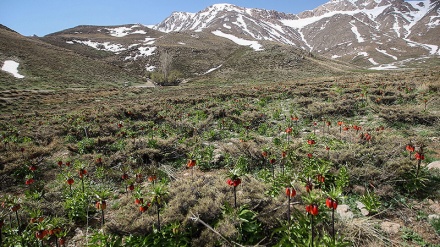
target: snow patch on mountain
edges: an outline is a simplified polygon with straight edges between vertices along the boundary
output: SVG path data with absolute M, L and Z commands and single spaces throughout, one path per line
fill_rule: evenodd
M 17 78 L 21 79 L 25 77 L 19 73 L 18 71 L 19 63 L 12 60 L 6 60 L 3 65 L 1 69 L 2 70 L 11 74 L 16 78 Z
M 379 63 L 375 62 L 373 58 L 369 58 L 368 61 L 374 65 L 379 65 Z
M 370 19 L 375 20 L 379 15 L 383 13 L 384 10 L 390 6 L 390 4 L 370 9 L 360 9 L 349 11 L 331 11 L 318 16 L 314 16 L 306 18 L 300 18 L 292 20 L 288 19 L 284 19 L 280 21 L 287 26 L 298 29 L 301 29 L 311 24 L 321 20 L 325 18 L 329 18 L 334 16 L 335 15 L 339 14 L 344 15 L 348 15 L 353 16 L 357 14 L 362 13 L 366 14 Z
M 152 72 L 155 71 L 156 67 L 157 66 L 154 66 L 147 64 L 146 67 L 145 67 L 148 72 Z
M 262 45 L 260 44 L 256 41 L 244 40 L 246 39 L 239 38 L 233 35 L 224 33 L 221 31 L 217 30 L 212 32 L 214 35 L 229 39 L 239 45 L 246 46 L 248 46 L 252 48 L 256 51 L 260 51 L 263 50 Z
M 394 59 L 394 60 L 398 60 L 399 59 L 395 56 L 387 53 L 386 50 L 381 50 L 377 48 L 376 49 L 377 51 L 381 53 Z
M 73 40 L 68 44 L 72 44 L 76 43 L 85 45 L 89 46 L 98 50 L 101 50 L 113 52 L 117 54 L 118 53 L 125 50 L 127 49 L 122 45 L 120 44 L 112 44 L 109 42 L 103 42 L 103 43 L 91 41 L 91 40 L 84 41 L 80 40 Z
M 382 65 L 375 67 L 368 68 L 371 70 L 393 70 L 398 69 L 398 67 L 393 65 L 385 64 L 386 65 Z
M 134 25 L 130 27 L 123 27 L 111 28 L 107 28 L 107 29 L 110 33 L 111 36 L 118 37 L 123 37 L 132 34 L 145 34 L 147 33 L 143 30 L 137 30 L 133 31 L 133 28 L 142 27 L 139 25 Z
M 151 45 L 154 44 L 154 43 L 156 39 L 155 38 L 147 37 L 146 37 L 143 42 L 147 45 Z
M 220 68 L 220 66 L 221 68 L 223 64 L 220 64 L 219 66 L 212 68 L 205 72 L 204 75 L 205 75 L 214 71 Z
M 440 55 L 440 50 L 438 46 L 437 45 L 425 44 L 419 43 L 408 39 L 404 39 L 407 43 L 409 46 L 414 47 L 418 46 L 428 50 L 430 53 L 430 55 Z
M 357 28 L 354 24 L 354 21 L 350 21 L 350 23 L 351 27 L 352 25 L 351 30 L 356 36 L 358 42 L 361 43 L 365 41 L 362 37 Z
M 125 60 L 132 60 L 130 59 L 136 60 L 140 57 L 146 57 L 154 55 L 154 51 L 158 48 L 156 47 L 139 47 L 137 52 L 134 53 L 134 57 L 133 55 L 125 57 Z

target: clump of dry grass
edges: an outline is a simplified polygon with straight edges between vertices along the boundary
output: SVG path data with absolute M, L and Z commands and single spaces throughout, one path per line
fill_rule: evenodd
M 355 218 L 348 220 L 344 221 L 340 221 L 337 228 L 341 230 L 341 234 L 345 236 L 345 238 L 354 244 L 354 246 L 382 246 L 399 245 L 399 242 L 393 240 L 386 236 L 380 228 L 380 221 L 373 219 L 369 217 L 364 217 L 362 218 Z

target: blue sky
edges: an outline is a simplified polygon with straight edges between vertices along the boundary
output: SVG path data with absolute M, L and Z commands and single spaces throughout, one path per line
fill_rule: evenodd
M 26 36 L 34 35 L 43 36 L 47 34 L 59 31 L 79 25 L 117 25 L 137 23 L 148 25 L 158 23 L 167 17 L 174 11 L 197 12 L 215 3 L 229 3 L 244 7 L 255 8 L 262 8 L 296 14 L 306 10 L 313 9 L 322 4 L 331 0 L 231 0 L 227 1 L 223 0 L 116 0 L 6 0 L 0 0 L 0 23 Z

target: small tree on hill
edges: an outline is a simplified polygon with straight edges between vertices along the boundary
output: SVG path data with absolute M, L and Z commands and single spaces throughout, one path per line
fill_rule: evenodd
M 157 83 L 161 85 L 175 85 L 179 83 L 179 78 L 182 76 L 180 72 L 172 69 L 173 56 L 166 51 L 164 51 L 160 56 L 159 60 L 160 64 L 160 71 L 158 72 L 153 72 L 151 75 L 151 79 Z
M 161 69 L 163 76 L 164 79 L 167 80 L 170 72 L 171 71 L 172 63 L 172 55 L 165 51 L 160 56 L 160 63 Z

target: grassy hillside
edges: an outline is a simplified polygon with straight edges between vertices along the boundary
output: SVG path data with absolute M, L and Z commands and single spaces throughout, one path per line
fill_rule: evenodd
M 36 38 L 25 37 L 4 28 L 0 28 L 0 61 L 2 65 L 5 60 L 13 60 L 19 63 L 19 72 L 26 77 L 22 79 L 17 79 L 4 71 L 0 71 L 0 89 L 15 89 L 19 88 L 36 89 L 64 88 L 87 87 L 118 86 L 123 85 L 125 81 L 135 82 L 140 79 L 127 73 L 119 67 L 98 59 L 86 57 L 69 50 L 48 44 Z

